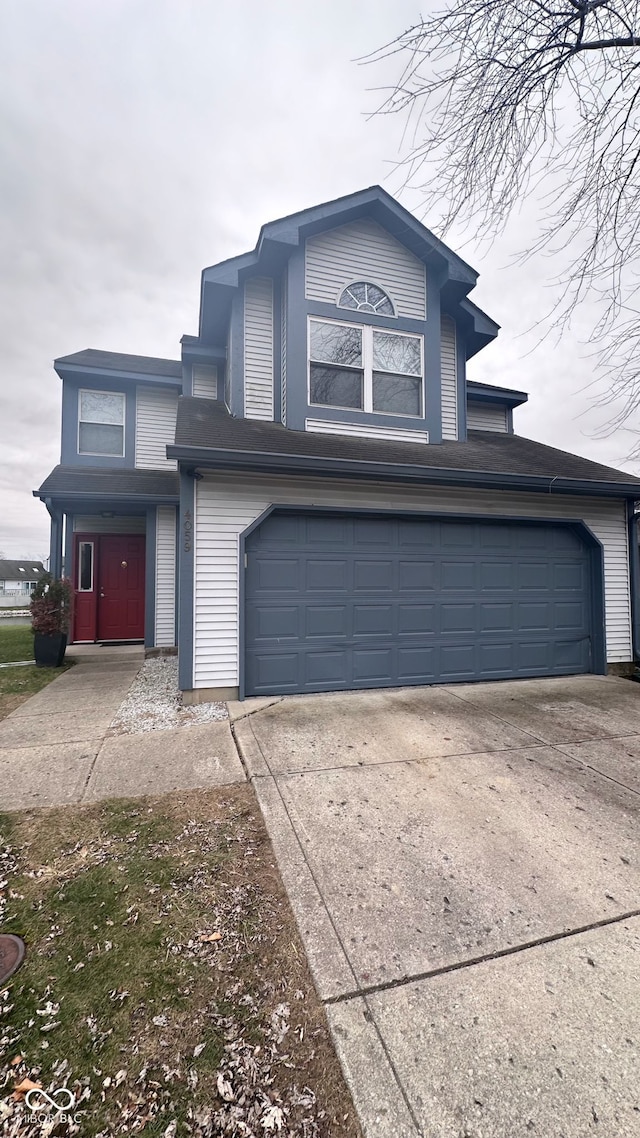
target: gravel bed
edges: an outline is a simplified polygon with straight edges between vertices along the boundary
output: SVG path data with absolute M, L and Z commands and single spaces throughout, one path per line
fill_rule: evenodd
M 225 703 L 212 702 L 193 706 L 183 706 L 181 694 L 178 685 L 178 657 L 149 658 L 144 662 L 125 699 L 117 711 L 110 728 L 111 734 L 131 734 L 186 726 L 229 718 Z

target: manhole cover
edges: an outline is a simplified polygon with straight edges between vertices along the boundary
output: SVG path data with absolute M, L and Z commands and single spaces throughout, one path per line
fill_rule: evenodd
M 0 934 L 0 983 L 2 983 L 10 978 L 20 966 L 25 958 L 26 948 L 24 941 L 18 936 L 11 934 Z

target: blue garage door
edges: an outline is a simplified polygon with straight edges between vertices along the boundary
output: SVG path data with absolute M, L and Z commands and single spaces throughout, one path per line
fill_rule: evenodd
M 567 525 L 316 513 L 272 513 L 246 540 L 246 693 L 257 695 L 583 673 L 592 669 L 590 555 L 577 532 Z

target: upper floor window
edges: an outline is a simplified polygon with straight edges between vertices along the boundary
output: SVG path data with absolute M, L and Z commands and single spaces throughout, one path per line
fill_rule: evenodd
M 352 325 L 317 319 L 309 319 L 309 403 L 333 407 L 416 417 L 423 417 L 423 338 L 419 335 L 391 332 L 366 325 Z
M 124 457 L 125 394 L 121 393 L 104 392 L 89 390 L 80 390 L 79 398 L 78 453 L 97 456 Z
M 388 295 L 378 286 L 369 282 L 357 281 L 346 287 L 341 294 L 339 301 L 339 307 L 345 308 L 378 315 L 395 316 L 394 307 Z

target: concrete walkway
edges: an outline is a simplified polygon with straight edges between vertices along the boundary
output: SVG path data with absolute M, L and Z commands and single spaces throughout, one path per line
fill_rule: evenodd
M 529 1138 L 533 1135 L 581 1138 L 588 1134 L 639 1138 L 640 1129 L 640 686 L 621 679 L 589 677 L 313 696 L 230 704 L 237 741 L 257 792 L 342 1064 L 367 1138 Z
M 0 811 L 94 801 L 105 798 L 165 793 L 171 790 L 213 786 L 243 780 L 245 776 L 227 721 L 140 734 L 109 735 L 109 727 L 144 659 L 143 650 L 136 646 L 105 648 L 85 646 L 71 648 L 67 654 L 76 664 L 0 722 Z

